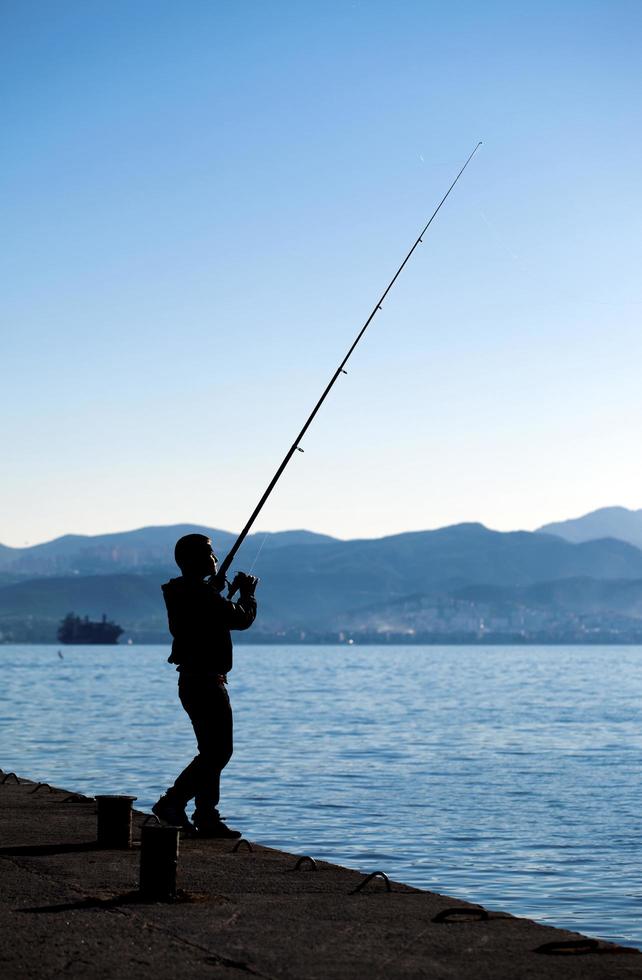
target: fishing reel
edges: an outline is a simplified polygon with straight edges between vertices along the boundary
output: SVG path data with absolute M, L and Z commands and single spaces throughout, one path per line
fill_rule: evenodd
M 237 572 L 234 577 L 231 583 L 226 579 L 224 580 L 228 587 L 228 593 L 227 598 L 232 599 L 236 592 L 243 590 L 252 596 L 257 585 L 260 580 L 256 577 L 242 572 Z
M 237 572 L 234 576 L 231 583 L 225 574 L 221 575 L 219 571 L 217 562 L 216 571 L 209 579 L 210 584 L 221 593 L 222 593 L 226 586 L 228 590 L 227 597 L 228 600 L 233 598 L 235 594 L 243 589 L 252 595 L 259 581 L 257 577 L 241 572 Z

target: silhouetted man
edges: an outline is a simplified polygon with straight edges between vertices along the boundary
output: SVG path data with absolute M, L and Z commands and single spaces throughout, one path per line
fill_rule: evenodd
M 232 667 L 231 629 L 247 629 L 257 616 L 254 592 L 258 579 L 243 573 L 236 574 L 232 589 L 241 593 L 237 603 L 220 595 L 225 583 L 224 576 L 219 575 L 210 540 L 206 535 L 191 534 L 180 538 L 175 547 L 175 559 L 183 574 L 162 586 L 173 643 L 169 662 L 177 664 L 179 697 L 192 722 L 198 745 L 198 754 L 151 810 L 162 820 L 208 837 L 238 838 L 241 833 L 227 827 L 221 820 L 218 809 L 221 772 L 230 759 L 233 749 L 233 731 L 232 712 L 226 686 L 228 673 Z M 196 801 L 192 826 L 184 808 L 193 797 Z

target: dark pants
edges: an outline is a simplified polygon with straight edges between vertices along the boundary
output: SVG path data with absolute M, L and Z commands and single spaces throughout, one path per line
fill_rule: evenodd
M 196 808 L 200 813 L 214 811 L 219 801 L 221 772 L 231 758 L 233 749 L 233 723 L 231 706 L 226 686 L 214 677 L 182 673 L 179 678 L 179 697 L 192 723 L 197 740 L 198 754 L 177 778 L 170 792 L 183 807 L 190 799 L 195 798 Z

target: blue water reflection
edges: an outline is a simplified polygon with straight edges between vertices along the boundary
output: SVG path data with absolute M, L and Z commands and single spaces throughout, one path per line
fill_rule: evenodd
M 641 947 L 639 844 L 642 827 L 642 648 L 316 647 L 238 647 L 230 687 L 235 713 L 237 751 L 223 779 L 224 814 L 247 835 L 265 843 L 367 870 L 380 867 L 399 880 Z M 89 794 L 116 792 L 138 795 L 138 805 L 147 809 L 193 754 L 193 735 L 175 695 L 176 677 L 164 647 L 64 648 L 61 660 L 55 647 L 0 646 L 2 681 L 0 688 L 0 766 Z

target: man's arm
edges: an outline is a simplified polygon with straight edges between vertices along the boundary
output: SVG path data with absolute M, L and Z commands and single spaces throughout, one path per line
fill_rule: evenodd
M 240 593 L 239 600 L 235 602 L 220 596 L 220 600 L 223 605 L 223 619 L 228 629 L 245 630 L 251 626 L 256 617 L 257 607 L 254 591 L 259 580 L 253 576 L 242 573 L 237 573 L 232 588 L 234 593 L 236 585 Z
M 256 600 L 253 595 L 241 595 L 237 603 L 221 597 L 222 601 L 225 605 L 225 623 L 228 629 L 244 630 L 250 627 L 255 620 L 257 608 Z

